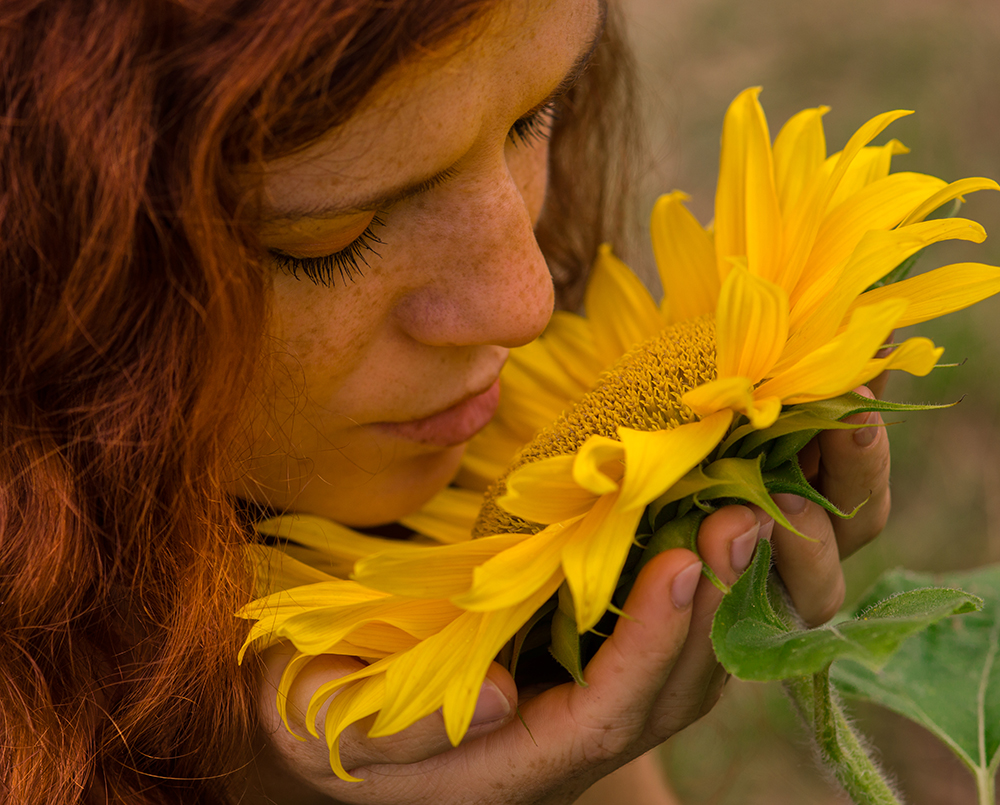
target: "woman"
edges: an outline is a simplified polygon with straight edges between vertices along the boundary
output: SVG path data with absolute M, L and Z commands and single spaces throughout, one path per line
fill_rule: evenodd
M 145 0 L 28 0 L 0 9 L 5 114 L 0 123 L 4 363 L 0 614 L 3 626 L 1 790 L 10 802 L 572 802 L 609 786 L 633 803 L 670 801 L 647 758 L 585 793 L 588 787 L 693 721 L 714 703 L 724 677 L 712 658 L 706 630 L 719 597 L 690 551 L 669 551 L 647 566 L 625 607 L 629 614 L 587 669 L 590 687 L 559 686 L 521 704 L 542 715 L 533 740 L 513 716 L 518 694 L 509 676 L 494 665 L 468 739 L 452 750 L 436 715 L 391 738 L 368 740 L 360 729 L 344 741 L 342 755 L 367 781 L 343 784 L 328 769 L 325 746 L 297 743 L 275 725 L 272 686 L 285 658 L 279 648 L 241 674 L 233 662 L 244 628 L 231 614 L 253 595 L 241 548 L 252 538 L 237 511 L 262 507 L 306 511 L 358 527 L 384 525 L 417 508 L 454 476 L 465 441 L 490 418 L 506 349 L 533 339 L 546 324 L 555 296 L 572 306 L 597 242 L 613 237 L 616 199 L 605 170 L 617 148 L 617 54 L 600 0 Z M 822 511 L 800 499 L 782 501 L 793 524 L 818 540 L 800 541 L 746 507 L 725 508 L 706 520 L 699 536 L 701 555 L 725 581 L 743 569 L 758 538 L 771 536 L 787 586 L 806 622 L 819 623 L 835 612 L 844 594 L 838 559 L 876 535 L 886 517 L 888 452 L 882 428 L 867 445 L 830 432 L 813 456 L 817 484 L 842 507 L 870 498 L 859 517 L 834 529 Z M 318 683 L 351 669 L 321 658 L 299 677 L 292 698 L 305 701 Z

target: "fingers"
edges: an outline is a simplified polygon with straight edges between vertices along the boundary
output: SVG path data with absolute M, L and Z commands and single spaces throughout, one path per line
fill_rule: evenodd
M 799 613 L 807 625 L 816 626 L 829 620 L 843 604 L 845 586 L 840 561 L 877 536 L 885 525 L 890 508 L 888 439 L 880 416 L 875 412 L 854 415 L 846 421 L 869 426 L 860 429 L 825 431 L 800 454 L 800 463 L 804 472 L 816 489 L 842 512 L 857 512 L 849 520 L 832 516 L 819 506 L 795 495 L 779 494 L 774 499 L 795 529 L 811 539 L 805 540 L 779 525 L 775 526 L 773 539 L 775 563 Z M 861 386 L 856 392 L 870 398 L 875 397 L 869 389 Z
M 312 737 L 307 731 L 304 714 L 315 691 L 323 684 L 360 669 L 364 665 L 356 659 L 334 655 L 322 655 L 311 661 L 296 677 L 288 693 L 289 724 L 299 737 L 292 735 L 282 724 L 275 705 L 278 681 L 294 649 L 283 644 L 270 650 L 264 656 L 265 672 L 261 692 L 260 708 L 262 724 L 279 756 L 312 779 L 333 778 L 325 739 Z M 375 716 L 353 723 L 340 737 L 341 760 L 347 769 L 378 763 L 407 764 L 423 760 L 451 749 L 440 712 L 435 712 L 397 734 L 376 738 L 366 736 Z M 493 664 L 483 685 L 467 739 L 471 740 L 501 727 L 515 717 L 517 694 L 513 679 L 500 665 Z M 326 706 L 319 711 L 317 719 L 321 737 Z
M 588 766 L 605 762 L 621 763 L 651 748 L 704 714 L 715 701 L 727 674 L 717 665 L 710 641 L 710 625 L 723 594 L 702 574 L 702 563 L 689 550 L 673 549 L 654 557 L 640 573 L 612 635 L 585 668 L 586 688 L 568 684 L 544 693 L 523 707 L 524 718 L 539 744 L 527 751 L 533 755 L 546 746 L 559 753 L 567 738 L 566 719 L 551 709 L 554 702 L 565 708 Z M 729 506 L 706 518 L 699 532 L 699 553 L 719 577 L 731 584 L 748 565 L 758 538 L 767 538 L 774 523 L 765 513 L 743 506 Z
M 717 662 L 711 643 L 712 620 L 723 595 L 704 575 L 700 580 L 693 604 L 688 637 L 656 705 L 652 712 L 649 726 L 652 734 L 661 741 L 685 727 L 706 713 L 716 701 L 728 676 Z M 756 506 L 726 506 L 704 519 L 699 531 L 698 549 L 702 558 L 725 584 L 733 584 L 750 563 L 758 540 L 771 538 L 773 519 Z
M 835 521 L 834 527 L 841 558 L 845 558 L 876 537 L 885 526 L 891 505 L 889 483 L 890 455 L 888 438 L 880 416 L 877 412 L 854 415 L 846 421 L 869 426 L 855 430 L 825 431 L 819 438 L 821 457 L 816 485 L 830 501 L 843 511 L 853 511 L 859 504 L 863 504 L 852 519 Z M 874 396 L 867 388 L 861 387 L 855 391 L 869 398 Z
M 391 739 L 367 740 L 361 723 L 342 737 L 341 752 L 348 769 L 360 767 L 365 783 L 345 785 L 330 774 L 323 741 L 300 743 L 272 722 L 273 740 L 286 754 L 286 764 L 316 787 L 344 801 L 355 801 L 354 795 L 369 802 L 448 805 L 468 801 L 505 803 L 570 802 L 596 780 L 638 756 L 703 714 L 715 700 L 726 676 L 714 660 L 708 629 L 722 594 L 702 575 L 700 558 L 688 550 L 673 549 L 653 558 L 640 573 L 613 633 L 585 668 L 586 688 L 569 682 L 544 692 L 522 705 L 523 725 L 513 717 L 513 710 L 479 727 L 456 749 L 449 751 L 440 717 L 432 715 Z M 773 526 L 749 507 L 728 507 L 707 518 L 699 536 L 699 549 L 718 576 L 732 582 L 749 559 L 745 546 Z M 343 658 L 321 658 L 306 668 L 290 692 L 290 709 L 298 720 L 317 684 L 356 667 Z M 273 690 L 289 652 L 270 658 L 271 690 L 263 696 L 262 713 L 273 712 Z M 510 677 L 495 667 L 489 678 L 512 709 L 516 700 Z
M 770 539 L 774 523 L 773 519 L 758 507 L 747 505 L 733 505 L 722 508 L 704 519 L 699 532 L 698 545 L 701 556 L 725 584 L 732 585 L 750 564 L 758 539 Z
M 808 626 L 818 626 L 833 617 L 843 604 L 845 587 L 837 541 L 830 515 L 823 508 L 799 496 L 790 494 L 777 494 L 772 497 L 793 527 L 809 539 L 805 539 L 775 522 L 772 538 L 775 565 L 790 595 L 798 613 Z
M 570 690 L 568 704 L 575 722 L 609 730 L 601 739 L 601 746 L 617 755 L 641 734 L 648 718 L 650 705 L 659 695 L 681 651 L 687 637 L 694 601 L 702 580 L 701 563 L 695 555 L 686 550 L 673 549 L 653 558 L 641 572 L 624 607 L 627 617 L 619 619 L 614 631 L 585 669 L 586 688 L 577 687 Z

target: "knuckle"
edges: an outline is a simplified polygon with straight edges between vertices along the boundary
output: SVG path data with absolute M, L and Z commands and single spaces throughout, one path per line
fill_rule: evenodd
M 721 693 L 725 676 L 713 673 L 708 683 L 689 687 L 685 690 L 666 690 L 656 717 L 649 725 L 655 743 L 660 743 L 689 726 L 708 712 Z
M 588 764 L 597 765 L 618 758 L 626 752 L 637 737 L 632 729 L 626 729 L 621 725 L 605 724 L 590 729 L 584 742 L 584 756 Z
M 587 765 L 598 765 L 622 756 L 635 742 L 641 729 L 628 713 L 605 713 L 603 718 L 592 716 L 581 717 L 574 716 L 574 733 L 577 737 L 579 752 Z

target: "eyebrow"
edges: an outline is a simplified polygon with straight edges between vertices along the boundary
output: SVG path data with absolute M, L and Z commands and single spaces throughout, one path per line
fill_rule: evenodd
M 369 212 L 374 212 L 433 189 L 456 175 L 457 171 L 452 165 L 427 178 L 395 188 L 366 201 L 347 205 L 275 210 L 273 215 L 269 216 L 270 221 L 293 221 L 310 218 L 318 219 L 331 218 Z M 580 79 L 592 62 L 603 35 L 607 18 L 607 0 L 599 0 L 599 10 L 597 23 L 592 34 L 572 65 L 555 89 L 542 101 L 522 116 L 520 120 L 528 119 L 566 94 Z

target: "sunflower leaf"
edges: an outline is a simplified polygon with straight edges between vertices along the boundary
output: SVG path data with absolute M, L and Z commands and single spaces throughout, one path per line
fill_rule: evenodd
M 862 611 L 871 598 L 904 593 L 932 584 L 955 585 L 980 596 L 986 603 L 982 609 L 958 620 L 937 623 L 904 645 L 879 672 L 875 672 L 853 661 L 835 664 L 831 675 L 835 685 L 843 695 L 872 701 L 909 718 L 926 728 L 944 742 L 973 774 L 981 792 L 991 788 L 1000 763 L 1000 661 L 1000 564 L 969 572 L 936 576 L 896 570 L 883 576 L 859 607 Z
M 727 671 L 745 680 L 765 681 L 807 676 L 820 672 L 837 659 L 854 659 L 869 669 L 882 667 L 906 639 L 945 617 L 978 609 L 981 600 L 960 590 L 939 588 L 904 591 L 868 605 L 855 619 L 806 630 L 797 629 L 783 620 L 772 605 L 770 585 L 770 544 L 763 540 L 758 546 L 754 561 L 721 604 L 713 620 L 712 639 L 716 655 Z

